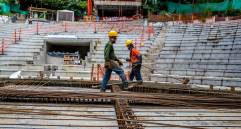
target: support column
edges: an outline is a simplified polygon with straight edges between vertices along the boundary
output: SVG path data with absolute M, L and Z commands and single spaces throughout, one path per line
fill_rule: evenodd
M 91 16 L 92 14 L 92 0 L 88 0 L 87 3 L 87 12 L 88 16 Z

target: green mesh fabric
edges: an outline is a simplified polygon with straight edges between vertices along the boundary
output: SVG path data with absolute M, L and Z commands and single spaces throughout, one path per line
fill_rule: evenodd
M 20 10 L 20 5 L 16 4 L 12 5 L 11 6 L 11 11 L 14 12 L 19 12 Z
M 11 5 L 11 10 L 12 12 L 16 12 L 22 14 L 28 14 L 28 11 L 26 11 L 20 10 L 20 5 L 18 4 L 13 4 L 15 5 Z
M 173 13 L 182 13 L 203 12 L 207 10 L 210 11 L 224 11 L 231 7 L 232 8 L 236 10 L 241 10 L 241 0 L 224 0 L 223 2 L 215 3 L 209 3 L 193 4 L 181 4 L 173 2 L 165 2 L 160 4 L 165 5 L 166 5 L 168 9 L 168 12 Z
M 241 0 L 231 0 L 233 1 L 232 6 L 233 8 L 237 10 L 241 10 Z
M 9 5 L 5 3 L 0 3 L 0 12 L 3 13 L 9 13 L 10 11 L 10 5 Z
M 20 5 L 18 4 L 10 5 L 0 0 L 0 12 L 4 14 L 7 14 L 11 12 L 11 11 L 14 12 L 22 14 L 28 14 L 28 11 L 26 11 L 20 10 Z

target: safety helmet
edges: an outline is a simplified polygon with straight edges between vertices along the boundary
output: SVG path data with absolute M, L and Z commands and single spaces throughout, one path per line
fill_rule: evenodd
M 133 45 L 133 41 L 131 40 L 126 40 L 125 43 L 126 47 L 130 46 L 128 45 Z
M 118 32 L 111 30 L 113 31 L 109 31 L 108 36 L 111 37 L 117 37 L 118 36 Z

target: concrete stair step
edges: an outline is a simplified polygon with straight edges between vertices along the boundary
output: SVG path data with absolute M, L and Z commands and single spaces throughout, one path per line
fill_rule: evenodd
M 29 56 L 31 57 L 22 57 L 8 56 L 1 56 L 0 59 L 0 61 L 11 61 L 20 60 L 29 61 L 33 60 L 33 57 Z
M 45 65 L 0 65 L 0 69 L 18 70 L 38 70 L 42 71 L 44 70 L 44 66 L 47 66 L 47 64 Z M 89 65 L 85 66 L 81 65 L 59 65 L 61 66 L 56 66 L 58 67 L 58 71 L 80 71 L 78 70 L 85 71 L 91 71 L 91 67 L 93 66 Z
M 23 44 L 12 44 L 7 47 L 12 48 L 19 48 L 32 49 L 42 49 L 43 47 L 43 45 L 33 45 L 33 47 L 30 43 L 29 45 Z
M 9 52 L 34 52 L 32 53 L 36 52 L 40 52 L 42 50 L 39 48 L 31 48 L 33 49 L 25 48 L 6 48 L 6 50 L 4 51 Z
M 8 70 L 16 70 L 14 71 L 19 70 L 32 70 L 43 71 L 44 70 L 44 66 L 40 65 L 0 65 L 0 70 L 5 70 L 3 69 Z
M 86 78 L 90 78 L 91 73 L 89 72 L 91 71 L 84 71 L 68 72 L 60 72 L 56 71 L 54 76 L 67 77 L 73 77 Z M 35 77 L 39 76 L 40 72 L 39 70 L 20 70 L 22 71 L 21 74 L 23 76 L 35 76 Z M 0 75 L 2 76 L 6 75 L 4 76 L 9 76 L 15 72 L 20 71 L 18 70 L 0 70 Z
M 27 64 L 27 61 L 21 60 L 12 60 L 8 61 L 10 60 L 6 60 L 4 61 L 0 61 L 0 65 L 4 65 L 15 64 Z
M 46 38 L 40 37 L 35 37 L 29 36 L 32 37 L 32 38 L 25 37 L 27 38 L 23 37 L 24 42 L 25 40 L 28 41 L 37 41 L 35 42 L 40 41 L 42 41 Z
M 1 56 L 37 56 L 38 54 L 38 52 L 24 52 L 18 53 L 20 52 L 14 52 L 8 51 L 3 54 L 6 54 Z
M 87 71 L 91 71 L 92 65 L 82 66 L 84 65 L 60 65 L 62 66 L 58 66 L 58 69 L 65 71 L 75 71 L 82 70 Z
M 187 76 L 171 75 L 156 74 L 152 74 L 151 77 L 151 81 L 163 82 L 167 82 L 174 83 L 180 82 L 181 81 L 177 79 L 189 78 L 190 80 L 190 82 L 188 83 L 193 84 L 207 85 L 222 86 L 233 86 L 240 87 L 241 81 L 241 79 L 239 78 L 233 78 L 217 77 L 212 77 L 196 76 Z
M 22 76 L 22 79 L 29 79 L 29 77 L 32 79 L 38 79 L 41 77 L 37 76 L 32 76 L 34 75 L 30 76 L 26 75 L 28 76 Z M 74 80 L 90 80 L 90 77 L 73 77 Z M 69 77 L 62 76 L 61 75 L 60 80 L 68 80 L 71 78 Z M 9 75 L 0 75 L 0 78 L 4 78 L 8 79 L 9 77 Z M 54 79 L 55 80 L 59 78 L 56 76 L 52 76 L 47 79 Z M 47 78 L 46 76 L 45 78 Z
M 39 47 L 42 46 L 40 47 L 44 46 L 44 43 L 43 42 L 39 43 L 27 42 L 18 42 L 18 45 L 25 46 L 34 46 Z

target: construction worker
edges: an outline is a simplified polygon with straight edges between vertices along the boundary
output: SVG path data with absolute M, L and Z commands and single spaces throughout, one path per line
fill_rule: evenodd
M 109 42 L 106 45 L 104 50 L 105 68 L 106 69 L 105 72 L 101 86 L 101 92 L 105 92 L 107 88 L 107 84 L 110 78 L 112 71 L 113 71 L 118 74 L 121 79 L 123 84 L 123 88 L 129 87 L 128 86 L 125 74 L 124 75 L 124 71 L 120 66 L 124 65 L 123 64 L 116 56 L 114 52 L 114 50 L 113 46 L 116 42 L 118 35 L 119 34 L 115 31 L 111 31 L 108 34 L 109 38 Z
M 142 78 L 141 72 L 142 60 L 142 56 L 140 52 L 140 51 L 135 48 L 134 47 L 133 41 L 131 40 L 126 40 L 125 44 L 128 49 L 130 52 L 130 57 L 126 59 L 126 61 L 130 62 L 132 66 L 132 68 L 130 74 L 130 79 L 132 82 L 135 76 L 136 80 L 141 82 L 143 81 Z

